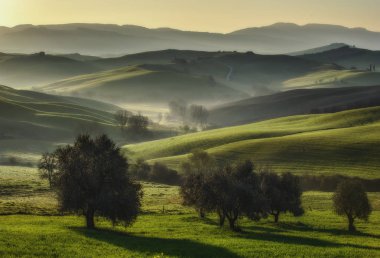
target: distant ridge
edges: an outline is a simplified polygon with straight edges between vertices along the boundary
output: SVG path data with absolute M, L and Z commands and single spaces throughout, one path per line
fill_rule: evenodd
M 209 51 L 253 51 L 259 53 L 273 54 L 297 52 L 301 49 L 309 49 L 330 44 L 334 42 L 342 42 L 349 45 L 355 45 L 362 48 L 373 49 L 379 49 L 380 32 L 369 31 L 363 28 L 349 28 L 337 25 L 313 24 L 300 25 L 289 23 L 278 23 L 267 26 L 242 29 L 227 34 L 203 32 L 185 31 L 169 28 L 161 28 L 151 29 L 139 26 L 131 25 L 95 24 L 75 23 L 71 24 L 49 25 L 21 25 L 10 28 L 0 26 L 0 52 L 31 53 L 43 50 L 52 53 L 78 53 L 97 56 L 122 55 L 148 51 L 167 49 L 185 49 Z
M 320 53 L 323 52 L 340 48 L 348 46 L 347 44 L 343 43 L 333 43 L 325 46 L 319 47 L 318 47 L 301 51 L 293 52 L 288 54 L 294 56 L 299 56 L 303 55 Z

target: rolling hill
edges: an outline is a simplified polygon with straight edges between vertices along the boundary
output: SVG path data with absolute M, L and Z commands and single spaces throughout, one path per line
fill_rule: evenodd
M 284 89 L 307 88 L 314 88 L 337 87 L 367 86 L 376 85 L 380 85 L 380 72 L 375 72 L 356 70 L 322 70 L 314 72 L 298 77 L 287 80 L 282 83 Z
M 113 111 L 118 107 L 111 105 L 91 100 L 61 97 L 29 91 L 16 90 L 0 85 L 0 161 L 11 156 L 17 156 L 21 159 L 32 160 L 34 161 L 41 152 L 52 149 L 56 144 L 70 142 L 77 134 L 82 132 L 95 133 L 107 133 L 114 137 L 120 137 L 118 128 L 116 128 L 112 113 L 103 110 Z
M 2 84 L 9 85 L 20 88 L 29 88 L 33 86 L 42 85 L 69 77 L 101 70 L 91 64 L 65 57 L 48 55 L 42 52 L 30 55 L 12 54 L 4 54 L 0 53 L 0 83 Z
M 235 102 L 222 105 L 210 110 L 210 115 L 209 119 L 210 123 L 221 126 L 227 126 L 243 124 L 270 119 L 275 118 L 294 115 L 309 114 L 315 109 L 324 110 L 329 108 L 337 110 L 346 109 L 352 106 L 369 106 L 375 103 L 380 104 L 380 86 L 372 86 L 368 87 L 353 87 L 333 88 L 305 89 L 291 90 L 270 95 L 251 98 Z
M 370 178 L 379 177 L 380 159 L 380 107 L 373 107 L 330 114 L 293 116 L 281 118 L 240 126 L 207 131 L 166 139 L 134 145 L 128 145 L 124 147 L 125 153 L 135 158 L 141 157 L 153 162 L 163 162 L 175 168 L 179 168 L 180 163 L 186 159 L 189 152 L 196 148 L 206 149 L 220 163 L 251 159 L 259 166 L 268 166 L 278 172 L 289 171 L 297 173 L 314 173 L 318 174 L 333 173 Z
M 21 25 L 10 28 L 3 27 L 0 31 L 0 51 L 15 53 L 32 53 L 44 50 L 51 53 L 81 53 L 87 55 L 104 56 L 117 56 L 134 53 L 166 49 L 188 49 L 206 51 L 216 51 L 220 50 L 231 51 L 252 51 L 270 54 L 290 53 L 304 49 L 309 49 L 337 42 L 342 42 L 348 44 L 370 49 L 378 49 L 378 43 L 380 39 L 380 33 L 371 31 L 361 28 L 350 28 L 333 25 L 315 24 L 299 25 L 288 23 L 279 23 L 268 26 L 243 29 L 226 34 L 184 31 L 168 28 L 149 29 L 143 27 L 130 25 L 94 24 L 80 24 L 47 25 Z
M 355 68 L 363 70 L 368 70 L 371 65 L 377 65 L 380 71 L 380 51 L 372 51 L 367 49 L 363 49 L 349 46 L 344 46 L 344 47 L 333 49 L 326 51 L 318 53 L 311 54 L 301 55 L 302 58 L 319 62 L 324 63 L 334 63 L 344 67 L 348 69 Z
M 224 101 L 232 99 L 240 99 L 246 97 L 247 95 L 217 82 L 209 76 L 200 76 L 177 70 L 177 68 L 170 65 L 140 65 L 133 66 L 70 78 L 65 80 L 42 87 L 41 90 L 58 94 L 81 96 L 126 103 L 167 103 L 172 100 L 181 99 L 199 103 Z
M 343 43 L 334 43 L 324 46 L 310 49 L 289 53 L 289 55 L 295 56 L 299 56 L 313 54 L 320 53 L 340 48 L 347 46 L 347 44 Z
M 127 133 L 122 134 L 119 129 L 114 120 L 114 111 L 121 109 L 114 105 L 89 99 L 70 97 L 56 96 L 32 91 L 18 90 L 4 86 L 0 86 L 0 164 L 8 162 L 9 158 L 16 157 L 23 165 L 26 162 L 36 163 L 42 152 L 50 151 L 60 145 L 72 143 L 75 137 L 80 133 L 88 133 L 92 135 L 97 135 L 104 133 L 110 136 L 113 140 L 119 144 L 124 144 L 128 142 L 134 142 L 143 140 Z M 143 137 L 145 140 L 150 139 L 154 139 L 172 136 L 174 132 L 164 127 L 156 126 L 149 126 L 150 134 Z
M 113 69 L 95 74 L 76 77 L 57 82 L 40 89 L 63 94 L 71 94 L 76 92 L 83 96 L 97 96 L 103 99 L 117 98 L 132 102 L 149 101 L 154 97 L 155 102 L 167 102 L 175 98 L 180 98 L 190 102 L 197 98 L 201 102 L 206 100 L 213 104 L 219 101 L 229 101 L 249 95 L 264 94 L 281 90 L 282 82 L 296 77 L 303 76 L 309 73 L 322 70 L 331 69 L 331 67 L 323 65 L 317 62 L 284 55 L 260 55 L 249 52 L 244 53 L 232 52 L 209 52 L 174 50 L 163 50 L 124 56 L 119 58 L 109 58 L 91 61 L 92 65 L 104 70 Z M 112 90 L 99 93 L 101 89 L 106 87 Z M 114 95 L 113 90 L 122 90 Z M 130 92 L 133 87 L 138 88 Z

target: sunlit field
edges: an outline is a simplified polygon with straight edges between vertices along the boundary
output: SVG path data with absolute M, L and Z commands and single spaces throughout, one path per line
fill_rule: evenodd
M 106 256 L 161 257 L 318 257 L 339 257 L 343 256 L 356 257 L 378 257 L 380 253 L 380 193 L 369 193 L 374 210 L 368 222 L 357 222 L 358 233 L 352 234 L 347 233 L 345 219 L 332 213 L 331 193 L 317 192 L 306 192 L 303 196 L 303 205 L 306 211 L 303 217 L 296 218 L 289 215 L 281 216 L 279 225 L 275 225 L 270 218 L 255 222 L 245 219 L 238 221 L 243 231 L 239 233 L 232 232 L 226 227 L 221 229 L 217 224 L 216 214 L 208 214 L 207 219 L 199 219 L 193 209 L 182 207 L 177 187 L 144 182 L 143 213 L 131 227 L 125 228 L 120 226 L 112 227 L 108 221 L 97 219 L 98 230 L 89 230 L 84 227 L 84 218 L 67 214 L 63 216 L 57 211 L 57 203 L 53 193 L 49 191 L 47 183 L 40 180 L 36 170 L 32 168 L 11 167 L 3 166 L 0 170 L 0 229 L 0 256 L 48 256 L 83 257 Z

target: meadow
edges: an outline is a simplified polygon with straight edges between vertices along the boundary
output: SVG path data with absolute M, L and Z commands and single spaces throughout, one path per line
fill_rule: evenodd
M 338 174 L 368 178 L 375 178 L 379 177 L 380 160 L 378 158 L 380 154 L 379 141 L 380 123 L 380 107 L 375 107 L 341 112 L 332 114 L 307 115 L 293 116 L 259 122 L 241 126 L 230 127 L 179 136 L 166 139 L 125 146 L 124 150 L 127 155 L 133 158 L 143 158 L 151 162 L 161 162 L 178 169 L 181 163 L 186 160 L 190 151 L 197 148 L 203 149 L 216 158 L 221 164 L 227 160 L 233 162 L 250 159 L 260 166 L 269 167 L 278 172 L 290 171 L 295 173 Z
M 380 193 L 369 193 L 374 210 L 368 222 L 357 222 L 359 233 L 351 234 L 347 232 L 345 219 L 334 214 L 332 210 L 331 193 L 321 192 L 306 192 L 303 196 L 303 203 L 306 213 L 303 217 L 294 218 L 289 215 L 282 216 L 278 225 L 274 224 L 270 218 L 255 222 L 243 219 L 238 222 L 243 232 L 232 232 L 227 228 L 218 228 L 215 214 L 209 214 L 206 219 L 200 219 L 193 210 L 182 206 L 177 187 L 151 183 L 143 183 L 144 193 L 142 212 L 133 226 L 126 228 L 120 226 L 112 227 L 109 222 L 100 219 L 96 221 L 98 230 L 89 230 L 84 227 L 84 218 L 57 212 L 57 203 L 54 195 L 48 188 L 47 182 L 39 180 L 36 169 L 30 168 L 1 166 L 0 171 L 0 231 L 0 257 L 25 256 L 76 257 L 94 257 L 98 256 L 123 257 L 322 257 L 380 257 Z
M 314 88 L 329 87 L 333 86 L 336 87 L 359 86 L 374 85 L 378 85 L 380 81 L 380 73 L 376 73 L 372 72 L 357 70 L 327 70 L 321 71 L 314 72 L 282 82 L 285 89 L 300 88 Z

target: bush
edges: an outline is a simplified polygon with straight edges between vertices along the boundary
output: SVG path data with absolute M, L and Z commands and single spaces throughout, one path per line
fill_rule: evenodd
M 163 164 L 159 163 L 155 163 L 152 167 L 149 176 L 149 180 L 155 182 L 167 184 L 179 184 L 180 180 L 180 177 L 177 171 L 169 168 Z

